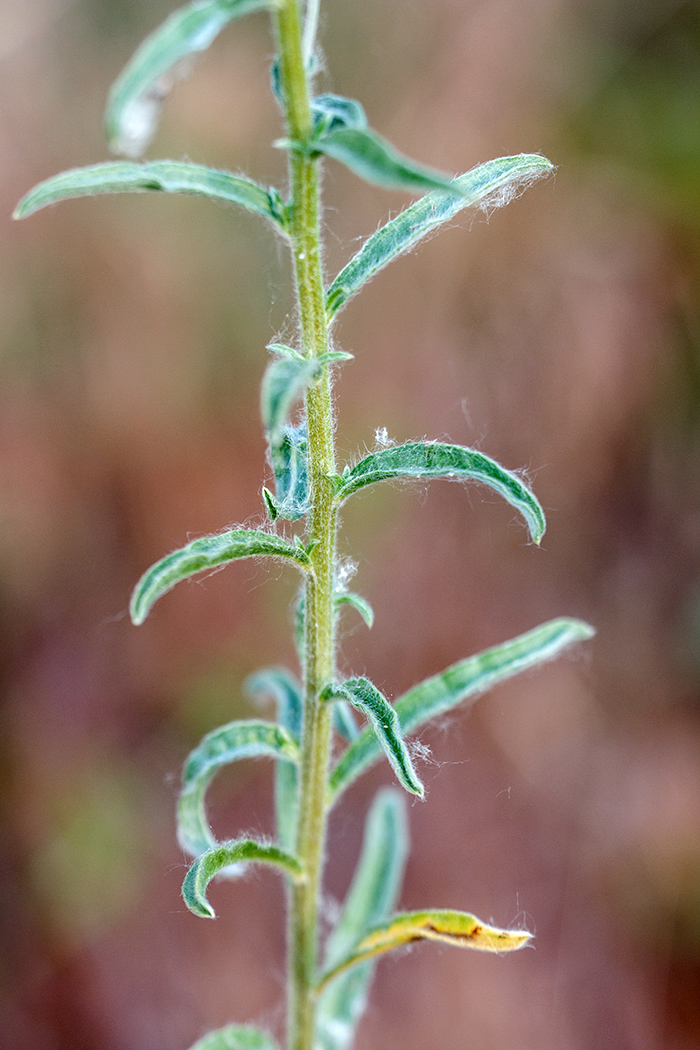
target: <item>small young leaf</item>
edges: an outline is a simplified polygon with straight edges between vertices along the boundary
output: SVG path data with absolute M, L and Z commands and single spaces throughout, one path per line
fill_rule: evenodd
M 382 789 L 376 794 L 366 822 L 361 856 L 339 920 L 326 945 L 326 968 L 332 968 L 344 959 L 367 930 L 383 921 L 395 906 L 402 880 L 408 848 L 408 836 L 404 797 L 392 789 Z M 317 1050 L 349 1050 L 357 1024 L 364 1010 L 373 973 L 373 963 L 367 962 L 345 972 L 326 986 L 319 999 L 316 1032 Z
M 321 369 L 316 359 L 285 357 L 278 357 L 267 366 L 261 385 L 261 414 L 267 437 L 271 444 L 279 445 L 283 437 L 283 431 L 295 403 L 303 395 L 305 390 L 320 374 Z
M 269 694 L 276 702 L 278 723 L 298 742 L 301 738 L 303 718 L 303 700 L 300 686 L 291 674 L 282 668 L 269 668 L 255 674 L 246 680 L 243 687 L 251 694 Z M 275 764 L 275 809 L 277 838 L 283 848 L 289 851 L 293 848 L 296 836 L 298 793 L 298 770 L 295 762 L 279 759 Z
M 188 871 L 182 886 L 182 895 L 188 909 L 200 917 L 215 918 L 215 913 L 206 897 L 206 890 L 211 879 L 220 872 L 234 864 L 256 862 L 278 867 L 295 881 L 302 881 L 305 877 L 302 865 L 297 858 L 273 845 L 266 844 L 247 839 L 241 839 L 220 844 L 207 851 L 195 860 Z
M 411 191 L 441 190 L 442 192 L 459 193 L 459 187 L 455 188 L 451 176 L 420 164 L 399 153 L 387 140 L 372 130 L 354 126 L 337 126 L 314 138 L 311 147 L 313 151 L 321 153 L 343 164 L 355 174 L 366 181 L 384 188 Z
M 183 850 L 197 857 L 217 844 L 208 824 L 205 808 L 205 793 L 216 772 L 223 766 L 244 758 L 267 757 L 283 760 L 285 765 L 298 762 L 298 745 L 289 732 L 278 724 L 249 720 L 230 723 L 207 734 L 189 756 L 184 766 L 181 791 L 178 803 L 178 840 Z
M 240 205 L 282 225 L 282 220 L 271 193 L 249 179 L 201 165 L 172 161 L 159 161 L 147 163 L 115 161 L 65 171 L 38 184 L 17 204 L 13 218 L 21 219 L 51 204 L 78 197 L 121 192 L 159 192 L 202 196 Z
M 414 687 L 397 700 L 394 706 L 405 734 L 410 733 L 468 699 L 473 702 L 480 694 L 495 684 L 556 657 L 569 646 L 592 637 L 596 631 L 587 624 L 577 619 L 559 618 L 545 623 L 511 640 L 456 663 L 440 674 L 430 677 Z M 381 756 L 381 749 L 372 731 L 366 728 L 354 743 L 347 748 L 333 770 L 330 781 L 330 798 L 335 799 L 351 782 Z
M 351 706 L 345 701 L 341 699 L 335 699 L 333 707 L 333 725 L 335 729 L 346 741 L 351 742 L 358 738 L 360 732 L 353 715 Z
M 364 621 L 368 628 L 372 628 L 374 621 L 374 612 L 369 602 L 354 592 L 345 592 L 335 596 L 335 601 L 336 607 L 346 604 L 352 606 L 359 614 Z
M 249 1026 L 228 1025 L 220 1029 L 210 1032 L 195 1043 L 189 1050 L 278 1050 L 277 1044 L 271 1037 L 257 1029 Z
M 135 157 L 143 153 L 155 133 L 161 107 L 182 62 L 197 53 L 206 50 L 226 24 L 246 14 L 276 6 L 273 0 L 195 0 L 169 16 L 164 23 L 147 37 L 137 50 L 112 87 L 105 115 L 105 129 L 110 148 L 116 152 Z
M 344 959 L 333 967 L 322 977 L 319 987 L 323 988 L 327 982 L 347 969 L 385 952 L 390 951 L 414 941 L 423 939 L 443 942 L 453 946 L 497 953 L 502 953 L 523 948 L 533 937 L 528 931 L 500 929 L 485 923 L 468 913 L 444 910 L 431 910 L 396 914 L 389 921 L 370 930 Z
M 399 781 L 407 791 L 420 797 L 424 798 L 424 788 L 417 776 L 409 753 L 403 738 L 399 719 L 395 710 L 381 692 L 367 678 L 354 678 L 328 688 L 322 695 L 327 699 L 336 698 L 346 699 L 363 713 L 368 720 Z
M 539 545 L 545 530 L 545 520 L 542 508 L 530 490 L 513 474 L 480 452 L 460 446 L 431 442 L 412 442 L 382 449 L 366 456 L 351 468 L 346 468 L 340 479 L 336 500 L 340 504 L 360 488 L 377 482 L 396 478 L 413 479 L 446 478 L 462 481 L 477 480 L 495 490 L 523 515 L 528 525 L 533 541 Z
M 233 560 L 248 557 L 269 556 L 289 559 L 306 570 L 310 563 L 303 547 L 290 544 L 279 536 L 261 531 L 241 528 L 215 535 L 203 537 L 168 555 L 155 564 L 141 577 L 134 590 L 130 605 L 130 615 L 135 626 L 143 623 L 154 603 L 179 582 L 201 571 L 217 567 Z
M 363 129 L 367 128 L 367 119 L 362 105 L 356 100 L 333 94 L 324 94 L 313 99 L 311 104 L 313 114 L 315 134 L 320 136 L 340 128 Z
M 297 425 L 285 425 L 279 443 L 270 445 L 270 456 L 275 479 L 276 495 L 273 506 L 274 513 L 287 520 L 294 521 L 304 516 L 309 508 L 308 457 L 306 426 L 303 422 Z M 270 501 L 268 493 L 268 507 Z
M 494 207 L 507 203 L 538 178 L 551 173 L 553 165 L 541 155 L 522 155 L 502 158 L 480 165 L 454 180 L 454 186 L 460 193 L 432 192 L 406 209 L 370 237 L 355 256 L 340 272 L 327 290 L 326 304 L 329 318 L 333 317 L 361 287 L 392 260 L 408 251 L 421 239 L 464 209 L 471 206 Z

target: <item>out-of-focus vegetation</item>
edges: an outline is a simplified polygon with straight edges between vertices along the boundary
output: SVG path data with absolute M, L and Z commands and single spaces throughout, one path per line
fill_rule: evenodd
M 453 719 L 439 744 L 440 764 L 422 766 L 431 806 L 412 809 L 413 853 L 403 905 L 453 904 L 536 925 L 536 949 L 506 964 L 445 955 L 380 965 L 376 1002 L 360 1033 L 360 1047 L 411 1047 L 418 1012 L 430 1021 L 439 1050 L 517 1047 L 559 1050 L 686 1050 L 700 1041 L 700 244 L 700 18 L 696 4 L 674 0 L 381 0 L 334 2 L 323 38 L 336 92 L 361 97 L 372 124 L 408 153 L 446 170 L 462 170 L 495 155 L 540 149 L 560 165 L 556 179 L 489 220 L 477 216 L 383 274 L 338 323 L 338 339 L 356 359 L 342 374 L 341 448 L 373 444 L 375 424 L 400 440 L 431 433 L 471 445 L 533 475 L 550 523 L 544 552 L 525 546 L 521 529 L 503 530 L 501 505 L 468 508 L 454 486 L 366 496 L 344 511 L 349 547 L 362 555 L 357 583 L 376 608 L 376 628 L 348 634 L 343 651 L 391 695 L 458 658 L 562 612 L 585 617 L 600 630 L 591 654 L 501 687 L 464 719 Z M 172 809 L 181 761 L 204 730 L 250 710 L 239 684 L 264 659 L 290 660 L 289 605 L 262 572 L 242 565 L 172 593 L 139 632 L 124 616 L 131 586 L 148 564 L 195 533 L 258 519 L 264 446 L 256 401 L 266 342 L 287 330 L 286 252 L 244 215 L 203 202 L 129 197 L 70 203 L 12 227 L 8 214 L 30 185 L 63 168 L 105 159 L 100 117 L 107 89 L 135 45 L 170 9 L 162 0 L 6 2 L 0 21 L 0 160 L 4 250 L 0 258 L 0 595 L 2 714 L 0 1043 L 14 1050 L 174 1050 L 230 1016 L 282 1025 L 281 898 L 274 876 L 259 875 L 235 887 L 217 925 L 192 920 L 178 899 L 184 861 L 174 842 Z M 262 181 L 282 178 L 283 158 L 269 145 L 280 131 L 268 86 L 268 39 L 253 17 L 225 34 L 173 95 L 153 154 L 245 169 Z M 387 197 L 330 168 L 326 186 L 332 273 L 385 213 Z M 270 824 L 270 772 L 242 768 L 223 775 L 214 790 L 221 830 Z M 355 788 L 333 829 L 330 879 L 340 897 L 374 780 Z M 428 353 L 435 381 L 423 380 Z

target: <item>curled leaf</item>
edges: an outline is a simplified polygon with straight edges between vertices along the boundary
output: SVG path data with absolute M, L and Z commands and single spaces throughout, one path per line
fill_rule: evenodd
M 533 541 L 539 545 L 545 530 L 545 518 L 541 507 L 531 491 L 519 478 L 482 453 L 465 447 L 434 442 L 410 442 L 405 444 L 382 449 L 366 456 L 351 468 L 346 468 L 339 481 L 336 499 L 339 504 L 361 488 L 379 481 L 395 479 L 414 479 L 447 478 L 461 481 L 476 480 L 495 490 L 524 516 Z
M 233 722 L 208 733 L 190 754 L 183 769 L 182 787 L 177 809 L 178 840 L 184 851 L 197 856 L 215 846 L 216 841 L 209 827 L 205 809 L 205 793 L 216 772 L 224 766 L 241 759 L 260 757 L 269 757 L 293 763 L 298 763 L 298 745 L 289 732 L 280 725 L 259 721 L 250 720 Z
M 292 521 L 298 520 L 309 511 L 308 452 L 306 425 L 304 421 L 296 425 L 286 424 L 282 429 L 280 442 L 270 443 L 270 457 L 275 479 L 275 497 L 265 488 L 263 492 L 269 515 L 273 521 L 278 517 Z
M 331 968 L 341 962 L 352 950 L 360 937 L 372 927 L 383 921 L 395 905 L 400 890 L 408 848 L 408 834 L 404 797 L 394 789 L 381 789 L 375 797 L 366 821 L 361 856 L 338 921 L 326 944 L 326 967 Z M 327 984 L 318 1000 L 316 1038 L 319 1050 L 347 1050 L 351 1045 L 355 1029 L 365 1009 L 369 987 L 373 973 L 373 963 L 366 962 L 344 972 Z
M 361 711 L 369 721 L 371 728 L 384 751 L 400 783 L 409 792 L 423 798 L 424 788 L 416 773 L 403 737 L 398 715 L 384 695 L 367 678 L 354 678 L 331 687 L 323 694 L 325 699 L 339 698 L 347 700 Z
M 220 1029 L 210 1032 L 196 1042 L 189 1050 L 278 1050 L 277 1044 L 270 1036 L 256 1028 L 249 1026 L 228 1025 Z
M 18 203 L 13 218 L 22 219 L 44 207 L 62 201 L 79 197 L 122 192 L 156 192 L 201 196 L 236 204 L 284 225 L 274 191 L 265 189 L 247 178 L 201 165 L 166 160 L 147 163 L 124 161 L 107 162 L 63 172 L 38 184 Z
M 311 565 L 303 546 L 290 544 L 279 536 L 261 531 L 241 528 L 214 535 L 200 538 L 166 556 L 150 568 L 137 583 L 131 598 L 130 611 L 132 622 L 136 625 L 143 623 L 154 603 L 179 582 L 201 571 L 214 568 L 240 558 L 266 556 L 291 560 L 305 570 Z
M 207 49 L 222 29 L 231 21 L 252 12 L 275 7 L 274 0 L 195 0 L 176 11 L 143 41 L 112 87 L 105 115 L 105 128 L 110 149 L 135 158 L 143 153 L 155 133 L 162 105 L 185 60 Z
M 537 179 L 552 172 L 553 167 L 547 159 L 539 155 L 522 155 L 500 158 L 478 166 L 454 180 L 454 187 L 459 193 L 432 192 L 410 206 L 372 235 L 333 281 L 327 291 L 326 302 L 328 315 L 331 319 L 360 288 L 392 260 L 407 252 L 432 231 L 450 220 L 461 211 L 470 206 L 493 207 L 506 204 Z
M 553 659 L 572 644 L 591 638 L 595 632 L 588 624 L 576 619 L 560 618 L 545 623 L 509 641 L 453 664 L 443 672 L 419 683 L 396 701 L 394 707 L 405 735 L 410 733 L 467 700 L 473 701 L 488 688 L 521 672 Z M 381 756 L 382 751 L 373 732 L 366 728 L 341 756 L 330 777 L 330 795 L 333 800 L 359 775 Z
M 188 871 L 182 886 L 182 895 L 188 909 L 200 917 L 215 918 L 215 912 L 207 900 L 206 891 L 211 879 L 221 871 L 235 864 L 255 862 L 277 867 L 295 881 L 303 880 L 304 876 L 302 864 L 296 857 L 275 846 L 248 839 L 241 839 L 220 844 L 207 851 L 195 860 Z
M 446 943 L 452 946 L 496 953 L 502 953 L 520 949 L 531 940 L 532 936 L 528 931 L 501 929 L 490 925 L 465 912 L 442 910 L 433 910 L 398 914 L 366 933 L 348 956 L 325 973 L 319 985 L 322 989 L 326 983 L 345 970 L 378 955 L 418 940 L 431 940 Z
M 344 592 L 337 595 L 334 600 L 337 607 L 347 604 L 354 608 L 359 614 L 369 629 L 372 628 L 374 621 L 374 613 L 372 608 L 368 601 L 357 594 L 353 592 Z

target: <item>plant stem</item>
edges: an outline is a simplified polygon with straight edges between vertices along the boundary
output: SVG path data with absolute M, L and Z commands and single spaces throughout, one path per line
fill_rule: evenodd
M 305 593 L 304 714 L 299 793 L 299 812 L 296 851 L 305 868 L 307 880 L 291 889 L 289 943 L 288 1050 L 312 1050 L 314 1027 L 314 990 L 317 966 L 318 912 L 324 851 L 327 781 L 331 742 L 331 707 L 319 699 L 320 690 L 334 677 L 333 599 L 336 521 L 331 478 L 335 472 L 332 410 L 329 375 L 326 367 L 320 380 L 309 388 L 306 399 L 310 501 L 308 540 L 315 543 L 312 554 L 314 572 L 309 575 Z M 311 358 L 325 352 L 329 343 L 321 264 L 318 161 L 293 148 L 289 152 L 291 195 L 291 237 L 302 352 Z M 309 80 L 304 60 L 299 0 L 284 0 L 275 17 L 281 82 L 284 96 L 287 137 L 295 144 L 308 142 L 312 129 Z

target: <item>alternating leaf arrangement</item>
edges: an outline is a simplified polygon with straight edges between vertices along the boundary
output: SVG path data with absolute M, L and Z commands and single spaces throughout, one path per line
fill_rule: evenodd
M 335 662 L 335 644 L 346 605 L 371 627 L 375 616 L 367 600 L 347 588 L 347 576 L 336 553 L 337 511 L 352 495 L 377 482 L 444 479 L 478 483 L 494 491 L 523 517 L 533 543 L 540 544 L 546 526 L 543 510 L 527 483 L 480 451 L 442 442 L 410 441 L 381 448 L 337 468 L 329 371 L 352 356 L 331 347 L 327 330 L 340 310 L 378 272 L 469 206 L 487 209 L 504 204 L 553 167 L 540 155 L 504 156 L 453 178 L 406 158 L 369 126 L 361 103 L 335 94 L 310 94 L 320 0 L 307 0 L 303 28 L 299 0 L 194 0 L 171 15 L 138 49 L 112 88 L 106 114 L 107 137 L 115 151 L 138 158 L 154 136 L 166 92 L 226 25 L 246 14 L 268 10 L 278 50 L 271 72 L 271 85 L 284 113 L 286 137 L 277 143 L 289 151 L 291 197 L 241 175 L 178 161 L 118 161 L 70 170 L 38 184 L 16 207 L 18 219 L 69 198 L 123 192 L 157 192 L 195 195 L 238 205 L 270 221 L 290 244 L 298 296 L 299 347 L 273 342 L 261 387 L 261 413 L 274 489 L 262 488 L 267 527 L 235 528 L 193 540 L 148 568 L 135 587 L 129 609 L 134 624 L 143 624 L 156 602 L 179 582 L 244 558 L 272 558 L 293 564 L 304 580 L 295 615 L 295 638 L 301 661 L 301 682 L 287 668 L 267 667 L 249 678 L 245 687 L 257 703 L 274 702 L 274 717 L 235 721 L 207 733 L 185 762 L 177 812 L 179 843 L 194 859 L 181 888 L 186 906 L 201 918 L 216 916 L 206 894 L 215 876 L 234 876 L 255 863 L 273 867 L 286 877 L 289 906 L 289 1050 L 350 1050 L 366 1002 L 377 956 L 417 941 L 428 940 L 490 952 L 510 952 L 529 942 L 527 931 L 500 929 L 465 912 L 439 909 L 395 913 L 408 847 L 405 795 L 393 788 L 378 791 L 367 817 L 361 854 L 350 888 L 318 960 L 318 916 L 327 814 L 344 790 L 376 761 L 385 758 L 401 788 L 422 800 L 424 790 L 407 737 L 498 683 L 545 662 L 594 633 L 578 619 L 558 618 L 455 664 L 415 686 L 392 703 L 367 677 L 340 677 Z M 340 162 L 368 183 L 425 194 L 372 235 L 326 287 L 320 268 L 317 166 L 325 159 Z M 206 791 L 219 770 L 235 762 L 261 758 L 273 761 L 275 790 L 275 837 L 217 839 L 207 819 Z M 229 1025 L 205 1035 L 191 1050 L 277 1050 L 277 1044 L 257 1027 Z

